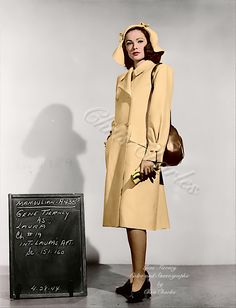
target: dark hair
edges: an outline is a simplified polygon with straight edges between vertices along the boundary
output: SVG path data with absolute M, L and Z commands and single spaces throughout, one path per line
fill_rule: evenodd
M 140 30 L 145 36 L 147 40 L 147 44 L 144 48 L 144 52 L 145 56 L 144 59 L 146 60 L 150 60 L 157 64 L 158 63 L 159 63 L 164 52 L 165 51 L 156 52 L 154 51 L 150 41 L 150 36 L 147 30 L 146 30 L 142 27 L 136 26 L 132 28 L 131 28 L 126 32 L 125 37 L 130 31 L 135 30 Z M 125 38 L 122 44 L 122 45 L 122 46 L 124 54 L 125 65 L 127 69 L 128 69 L 133 66 L 134 68 L 134 62 L 128 55 L 125 44 Z

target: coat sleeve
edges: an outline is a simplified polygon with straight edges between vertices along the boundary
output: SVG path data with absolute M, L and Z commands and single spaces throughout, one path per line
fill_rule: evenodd
M 173 86 L 173 70 L 171 66 L 167 64 L 161 64 L 154 77 L 154 86 L 152 96 L 149 105 L 149 109 L 147 115 L 147 129 L 146 133 L 147 137 L 147 148 L 143 160 L 149 160 L 161 163 L 163 162 L 163 157 L 167 142 L 169 134 L 170 126 L 170 114 L 172 102 Z

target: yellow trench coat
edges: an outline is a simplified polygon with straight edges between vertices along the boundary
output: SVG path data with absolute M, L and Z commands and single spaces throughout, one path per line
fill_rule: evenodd
M 147 112 L 148 101 L 151 88 L 151 72 L 155 64 L 150 60 L 146 60 L 134 69 L 133 67 L 117 77 L 115 107 L 115 116 L 112 122 L 112 132 L 106 143 L 105 151 L 106 171 L 104 198 L 103 223 L 103 227 L 120 227 L 135 228 L 149 230 L 166 229 L 170 227 L 165 191 L 161 172 L 157 173 L 157 176 L 153 183 L 149 179 L 136 185 L 132 182 L 131 177 L 135 170 L 138 170 L 142 159 L 157 161 L 162 162 L 164 152 L 168 138 L 170 126 L 170 116 L 173 87 L 173 70 L 171 66 L 167 64 L 160 64 L 155 72 L 154 81 L 154 89 L 148 113 Z M 146 119 L 146 113 L 149 115 Z

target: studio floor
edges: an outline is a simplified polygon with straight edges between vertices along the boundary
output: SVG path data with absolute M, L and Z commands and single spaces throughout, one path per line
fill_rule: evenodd
M 119 286 L 126 282 L 130 273 L 131 265 L 113 265 L 98 264 L 87 266 L 87 289 L 88 295 L 85 297 L 48 298 L 38 299 L 31 299 L 9 300 L 9 275 L 7 267 L 0 267 L 0 307 L 45 308 L 67 308 L 74 307 L 81 308 L 94 307 L 92 308 L 133 307 L 168 308 L 236 308 L 236 280 L 235 265 L 197 266 L 173 266 L 149 265 L 147 268 L 150 277 L 152 294 L 151 299 L 145 299 L 142 303 L 128 304 L 123 296 L 117 295 L 114 291 L 116 286 Z

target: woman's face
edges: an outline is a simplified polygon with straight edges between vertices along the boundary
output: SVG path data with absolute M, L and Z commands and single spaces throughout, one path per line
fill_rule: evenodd
M 144 50 L 144 48 L 147 44 L 147 40 L 145 36 L 142 31 L 135 29 L 136 30 L 132 30 L 126 34 L 125 43 L 125 45 L 128 55 L 134 62 L 136 64 L 140 61 L 144 59 L 145 55 Z

